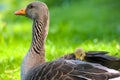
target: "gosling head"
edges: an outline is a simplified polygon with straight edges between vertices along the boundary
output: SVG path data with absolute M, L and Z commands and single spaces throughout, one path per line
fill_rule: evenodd
M 77 48 L 74 53 L 76 58 L 77 59 L 84 60 L 84 58 L 86 55 L 85 51 L 81 48 Z

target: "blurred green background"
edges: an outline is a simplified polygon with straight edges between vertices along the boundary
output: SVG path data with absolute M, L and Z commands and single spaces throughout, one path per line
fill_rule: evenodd
M 49 8 L 50 14 L 50 28 L 46 43 L 46 60 L 49 61 L 57 58 L 63 55 L 74 51 L 76 47 L 77 48 L 80 47 L 86 50 L 98 50 L 109 51 L 110 53 L 109 55 L 120 57 L 120 0 L 40 0 L 47 4 Z M 14 13 L 17 10 L 23 8 L 32 1 L 35 1 L 33 0 L 0 0 L 0 80 L 20 80 L 20 74 L 19 76 L 20 70 L 20 65 L 23 58 L 27 52 L 30 46 L 32 35 L 31 37 L 32 22 L 31 20 L 25 17 L 19 16 L 15 16 Z

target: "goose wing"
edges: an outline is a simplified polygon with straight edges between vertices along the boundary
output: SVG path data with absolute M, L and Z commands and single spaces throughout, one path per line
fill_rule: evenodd
M 85 53 L 87 54 L 86 55 L 84 59 L 84 60 L 88 62 L 98 63 L 109 68 L 112 68 L 117 70 L 120 69 L 120 58 L 115 57 L 107 55 L 108 52 L 100 51 L 89 51 Z
M 120 58 L 115 57 L 107 55 L 109 52 L 103 51 L 87 51 L 89 52 L 85 52 L 85 54 L 84 61 L 89 62 L 98 63 L 109 68 L 116 69 L 116 70 L 120 69 Z M 72 53 L 65 55 L 59 59 L 65 59 L 72 60 L 76 60 L 76 58 L 75 53 Z M 114 63 L 114 64 L 113 65 L 113 63 Z
M 36 67 L 30 71 L 29 72 L 27 75 L 25 80 L 107 80 L 113 78 L 119 77 L 120 76 L 120 72 L 115 70 L 104 67 L 102 65 L 98 64 L 91 63 L 85 62 L 78 60 L 56 60 L 58 61 L 54 61 L 46 63 L 45 63 Z

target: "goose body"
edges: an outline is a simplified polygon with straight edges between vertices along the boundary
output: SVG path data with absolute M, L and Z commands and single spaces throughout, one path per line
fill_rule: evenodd
M 26 16 L 31 19 L 33 20 L 33 24 L 32 31 L 33 29 L 32 37 L 32 41 L 31 46 L 29 50 L 22 63 L 21 68 L 21 80 L 106 80 L 110 79 L 117 80 L 113 78 L 119 78 L 119 80 L 120 80 L 120 72 L 116 70 L 110 69 L 99 64 L 90 63 L 78 60 L 67 60 L 67 58 L 65 58 L 59 59 L 55 61 L 47 62 L 45 60 L 45 47 L 44 49 L 45 44 L 45 40 L 47 36 L 49 25 L 49 14 L 47 5 L 45 3 L 36 1 L 29 4 L 26 8 L 27 9 L 22 9 L 15 12 L 16 15 L 22 15 Z
M 99 64 L 90 63 L 77 60 L 66 60 L 62 59 L 64 60 L 59 60 L 45 63 L 38 66 L 34 68 L 29 71 L 28 75 L 27 75 L 25 80 L 106 80 L 118 77 L 119 75 L 120 77 L 120 75 L 119 71 L 118 71 L 111 69 L 106 68 Z

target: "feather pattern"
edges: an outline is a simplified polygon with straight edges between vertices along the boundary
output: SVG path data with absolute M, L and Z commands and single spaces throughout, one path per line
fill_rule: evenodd
M 31 72 L 30 70 L 28 75 L 27 75 L 25 80 L 106 80 L 114 78 L 120 76 L 120 75 L 119 71 L 113 70 L 114 69 L 109 69 L 99 64 L 90 63 L 77 60 L 66 60 L 62 59 L 64 60 L 59 60 L 45 63 L 38 66 L 32 69 L 31 68 Z

